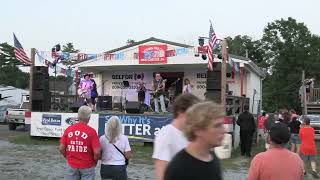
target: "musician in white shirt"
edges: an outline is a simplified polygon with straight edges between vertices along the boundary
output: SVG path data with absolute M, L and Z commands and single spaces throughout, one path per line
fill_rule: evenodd
M 153 93 L 154 98 L 154 102 L 155 110 L 156 113 L 159 113 L 159 107 L 158 103 L 160 99 L 160 104 L 162 112 L 164 113 L 168 112 L 166 110 L 164 95 L 165 91 L 165 84 L 166 80 L 163 80 L 160 74 L 161 73 L 156 73 L 153 81 L 152 88 L 153 86 L 154 95 Z
M 190 82 L 188 78 L 187 77 L 184 81 L 184 85 L 185 84 L 183 88 L 183 93 L 192 93 L 193 86 Z

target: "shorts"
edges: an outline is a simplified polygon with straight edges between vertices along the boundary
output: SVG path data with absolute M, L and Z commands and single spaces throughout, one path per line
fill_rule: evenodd
M 291 134 L 290 141 L 292 144 L 301 144 L 301 141 L 298 135 L 299 134 Z
M 304 161 L 316 161 L 316 155 L 306 155 L 300 154 L 301 159 Z
M 110 179 L 119 180 L 126 180 L 128 179 L 127 174 L 126 166 L 124 165 L 109 165 L 101 164 L 100 175 L 101 173 L 101 178 L 102 180 L 107 179 L 105 180 Z
M 64 180 L 72 180 L 76 179 L 87 180 L 94 180 L 95 178 L 95 167 L 89 168 L 77 169 L 73 168 L 67 164 L 66 167 L 64 175 Z

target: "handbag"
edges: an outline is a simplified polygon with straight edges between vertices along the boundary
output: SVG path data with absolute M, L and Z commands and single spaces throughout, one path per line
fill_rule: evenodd
M 125 155 L 116 145 L 112 144 L 123 156 L 125 159 L 125 165 L 128 166 L 129 164 L 129 159 L 126 158 Z

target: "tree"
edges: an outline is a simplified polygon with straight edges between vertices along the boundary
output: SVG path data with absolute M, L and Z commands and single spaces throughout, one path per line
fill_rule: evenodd
M 238 35 L 233 38 L 231 37 L 227 37 L 228 48 L 228 52 L 231 54 L 240 56 L 245 57 L 248 53 L 248 58 L 252 60 L 257 64 L 264 67 L 266 66 L 263 62 L 264 51 L 263 50 L 262 45 L 260 40 L 252 40 L 252 38 L 246 35 L 242 36 L 240 35 Z
M 135 43 L 135 40 L 133 39 L 129 39 L 126 41 L 127 45 L 131 45 L 131 44 Z
M 0 84 L 17 87 L 18 88 L 27 88 L 29 84 L 29 74 L 27 73 L 22 72 L 18 67 L 19 65 L 23 65 L 20 61 L 15 58 L 14 49 L 14 47 L 13 47 L 7 43 L 1 43 L 0 46 Z
M 269 74 L 264 81 L 263 88 L 263 106 L 265 107 L 270 111 L 283 107 L 287 107 L 291 108 L 300 109 L 300 104 L 298 91 L 301 84 L 301 74 L 302 70 L 306 70 L 306 77 L 317 76 L 317 72 L 320 67 L 320 41 L 318 36 L 313 35 L 303 23 L 299 23 L 294 19 L 289 17 L 288 19 L 277 20 L 271 23 L 268 23 L 267 27 L 264 29 L 264 33 L 261 42 L 265 53 L 263 57 L 264 62 L 269 65 L 268 70 Z
M 20 61 L 15 58 L 14 47 L 5 42 L 6 43 L 0 43 L 0 67 L 9 66 L 24 65 Z
M 75 49 L 73 43 L 68 42 L 65 46 L 64 44 L 62 50 L 63 52 L 74 53 L 78 53 L 79 51 L 79 49 Z
M 28 88 L 29 84 L 29 74 L 27 73 L 22 72 L 17 66 L 7 66 L 3 67 L 0 67 L 0 84 L 3 84 L 9 86 L 13 86 L 19 88 L 25 89 Z

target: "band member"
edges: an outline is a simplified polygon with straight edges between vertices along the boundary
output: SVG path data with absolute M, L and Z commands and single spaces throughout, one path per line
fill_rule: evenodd
M 166 110 L 164 97 L 165 87 L 165 81 L 167 80 L 163 80 L 159 72 L 155 74 L 155 79 L 153 81 L 153 87 L 152 85 L 154 92 L 154 100 L 155 112 L 158 113 L 159 113 L 159 109 L 158 102 L 160 98 L 160 103 L 162 112 L 167 112 Z
M 98 95 L 96 82 L 95 81 L 93 78 L 93 73 L 88 74 L 90 75 L 90 79 L 92 82 L 91 98 L 91 100 L 93 107 L 92 105 L 92 110 L 95 111 L 96 109 L 96 104 Z
M 305 83 L 306 91 L 306 98 L 308 102 L 312 101 L 311 98 L 313 95 L 313 91 L 315 78 L 310 78 L 312 79 L 307 79 Z
M 189 79 L 186 78 L 184 81 L 184 85 L 185 84 L 183 88 L 183 93 L 192 93 L 193 85 L 191 84 L 190 83 Z
M 141 103 L 139 104 L 144 104 L 145 98 L 146 88 L 144 82 L 139 82 L 137 90 L 138 94 L 138 101 Z
M 91 96 L 91 91 L 93 87 L 93 84 L 91 80 L 90 81 L 90 76 L 89 74 L 85 74 L 84 77 L 84 79 L 80 81 L 78 92 L 78 94 L 80 97 L 85 99 L 85 100 L 84 104 L 88 104 L 91 108 L 92 107 Z

